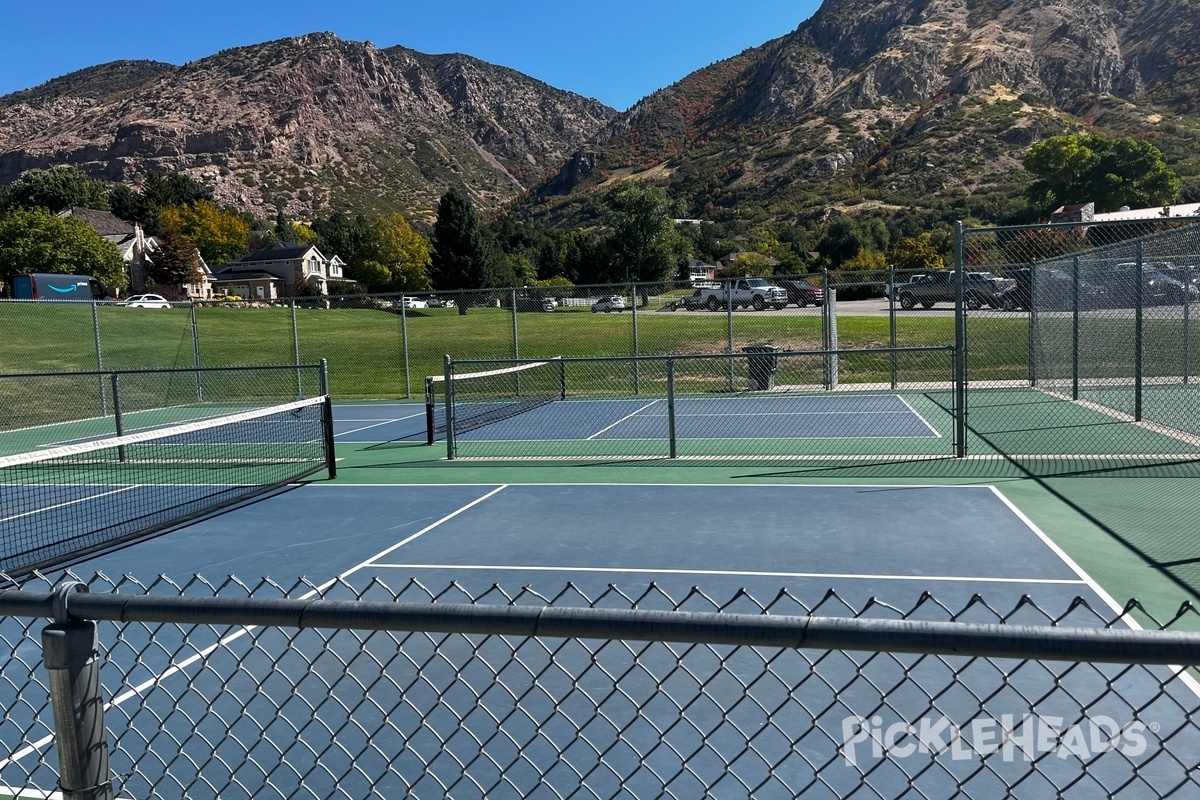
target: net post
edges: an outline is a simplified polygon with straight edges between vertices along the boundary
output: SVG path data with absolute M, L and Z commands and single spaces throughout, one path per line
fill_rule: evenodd
M 557 357 L 558 363 L 559 395 L 559 400 L 565 400 L 567 395 L 566 382 L 566 362 L 561 355 Z
M 434 444 L 436 436 L 436 423 L 434 387 L 434 380 L 432 376 L 425 377 L 425 413 L 427 432 L 427 439 L 426 444 L 431 447 Z
M 330 395 L 325 394 L 322 408 L 324 441 L 326 460 L 326 466 L 329 479 L 335 479 L 337 475 L 335 447 L 335 434 L 333 422 L 333 414 L 332 399 Z
M 49 692 L 54 718 L 54 736 L 59 762 L 59 784 L 64 800 L 112 800 L 113 796 L 100 676 L 96 622 L 88 620 L 71 620 L 67 613 L 67 597 L 71 592 L 88 590 L 84 584 L 69 581 L 56 588 L 54 621 L 42 630 L 42 660 L 49 677 Z
M 667 358 L 667 395 L 669 450 L 669 458 L 673 459 L 677 458 L 676 414 L 674 385 L 675 381 L 675 358 Z
M 320 394 L 323 396 L 329 396 L 330 392 L 328 374 L 328 363 L 326 358 L 321 358 L 319 364 L 319 382 Z
M 452 364 L 451 355 L 445 354 L 443 363 L 445 420 L 445 428 L 447 452 L 447 460 L 454 460 L 456 456 L 456 444 L 453 399 Z

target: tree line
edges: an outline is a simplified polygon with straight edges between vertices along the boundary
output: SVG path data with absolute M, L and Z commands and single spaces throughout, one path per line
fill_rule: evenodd
M 915 209 L 832 214 L 818 220 L 792 220 L 790 224 L 676 223 L 688 210 L 661 185 L 626 181 L 597 193 L 580 216 L 587 223 L 564 229 L 505 217 L 481 220 L 463 188 L 450 188 L 441 198 L 432 224 L 393 213 L 370 220 L 359 214 L 329 213 L 304 222 L 288 219 L 282 210 L 270 221 L 217 203 L 211 188 L 182 173 L 150 173 L 135 187 L 98 180 L 69 165 L 27 171 L 0 189 L 0 279 L 19 272 L 87 273 L 109 286 L 124 288 L 128 280 L 120 252 L 84 222 L 57 213 L 75 207 L 109 211 L 123 220 L 139 223 L 157 244 L 147 278 L 170 294 L 199 279 L 199 256 L 214 269 L 273 243 L 312 245 L 345 261 L 355 291 L 410 292 L 556 284 L 591 284 L 661 281 L 686 273 L 688 260 L 728 263 L 728 274 L 799 274 L 824 270 L 937 269 L 953 262 L 951 226 Z M 1029 177 L 1021 202 L 1008 210 L 1005 220 L 978 220 L 963 212 L 967 224 L 1025 223 L 1044 219 L 1057 205 L 1092 201 L 1101 212 L 1123 205 L 1146 207 L 1175 201 L 1180 183 L 1153 146 L 1143 141 L 1089 136 L 1055 136 L 1031 146 L 1023 162 Z

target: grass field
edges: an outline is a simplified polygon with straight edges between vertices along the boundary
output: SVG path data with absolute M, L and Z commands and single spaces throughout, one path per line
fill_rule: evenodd
M 203 307 L 191 308 L 149 309 L 64 304 L 0 303 L 0 373 L 132 368 L 210 366 L 329 362 L 332 393 L 339 399 L 420 397 L 425 375 L 440 375 L 447 353 L 458 360 L 740 352 L 747 345 L 769 342 L 784 350 L 821 350 L 822 321 L 819 314 L 686 314 L 646 310 L 637 313 L 593 314 L 586 308 L 564 308 L 552 313 L 517 313 L 505 308 L 473 308 L 463 316 L 455 308 L 411 310 L 406 316 L 375 308 Z M 1029 327 L 1025 315 L 979 314 L 968 318 L 968 372 L 972 382 L 1026 380 L 1030 374 Z M 1092 377 L 1132 375 L 1132 319 L 1089 319 L 1085 327 L 1084 358 Z M 1177 374 L 1184 368 L 1200 372 L 1200 340 L 1189 330 L 1195 342 L 1183 363 L 1181 321 L 1147 320 L 1142 344 L 1147 374 Z M 896 318 L 896 343 L 902 346 L 942 346 L 954 343 L 953 315 L 900 314 Z M 838 321 L 838 346 L 842 349 L 885 347 L 891 342 L 887 316 L 841 316 Z M 1048 322 L 1042 348 L 1060 362 L 1070 345 L 1070 318 Z M 852 372 L 841 375 L 845 384 L 860 380 Z

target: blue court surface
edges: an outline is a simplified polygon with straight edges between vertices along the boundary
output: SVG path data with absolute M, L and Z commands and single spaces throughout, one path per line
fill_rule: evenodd
M 1103 604 L 1084 577 L 995 490 L 989 487 L 905 486 L 776 486 L 484 485 L 366 486 L 314 483 L 74 566 L 80 574 L 236 575 L 244 579 L 305 577 L 317 583 L 342 575 L 356 583 L 378 577 L 398 584 L 413 577 L 432 585 L 458 581 L 485 586 L 494 583 L 556 587 L 568 581 L 585 586 L 652 583 L 685 591 L 695 585 L 714 595 L 731 594 L 742 586 L 768 592 L 785 586 L 794 592 L 821 592 L 833 585 L 846 598 L 875 597 L 904 606 L 928 589 L 952 604 L 980 592 L 1002 604 L 1028 594 L 1046 608 L 1062 608 L 1079 594 Z
M 788 395 L 745 397 L 683 397 L 676 400 L 675 423 L 678 437 L 717 440 L 761 439 L 765 430 L 787 431 L 786 438 L 794 440 L 860 438 L 941 438 L 942 434 L 901 396 L 883 394 L 854 396 Z M 537 440 L 664 440 L 669 433 L 669 410 L 665 398 L 632 398 L 605 400 L 570 400 L 550 403 L 469 431 L 465 436 L 476 441 Z M 420 441 L 426 436 L 425 411 L 422 405 L 338 405 L 334 426 L 340 442 Z M 458 412 L 468 420 L 474 409 L 467 403 Z M 487 414 L 492 405 L 484 403 L 480 413 Z

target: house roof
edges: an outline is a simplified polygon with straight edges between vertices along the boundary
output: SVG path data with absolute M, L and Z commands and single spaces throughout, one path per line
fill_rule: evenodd
M 1158 219 L 1169 217 L 1173 218 L 1194 216 L 1200 213 L 1200 203 L 1189 203 L 1167 206 L 1161 206 L 1139 209 L 1124 209 L 1114 212 L 1095 213 L 1093 221 L 1112 221 Z
M 86 222 L 102 236 L 116 242 L 134 234 L 134 226 L 107 211 L 77 207 L 73 207 L 57 213 L 59 217 L 71 217 Z
M 300 259 L 316 248 L 311 245 L 297 245 L 293 242 L 283 244 L 274 244 L 248 254 L 239 259 L 238 263 L 251 263 L 269 261 L 283 261 Z
M 285 283 L 284 279 L 265 271 L 250 271 L 226 269 L 212 274 L 212 282 L 233 281 L 262 280 Z

